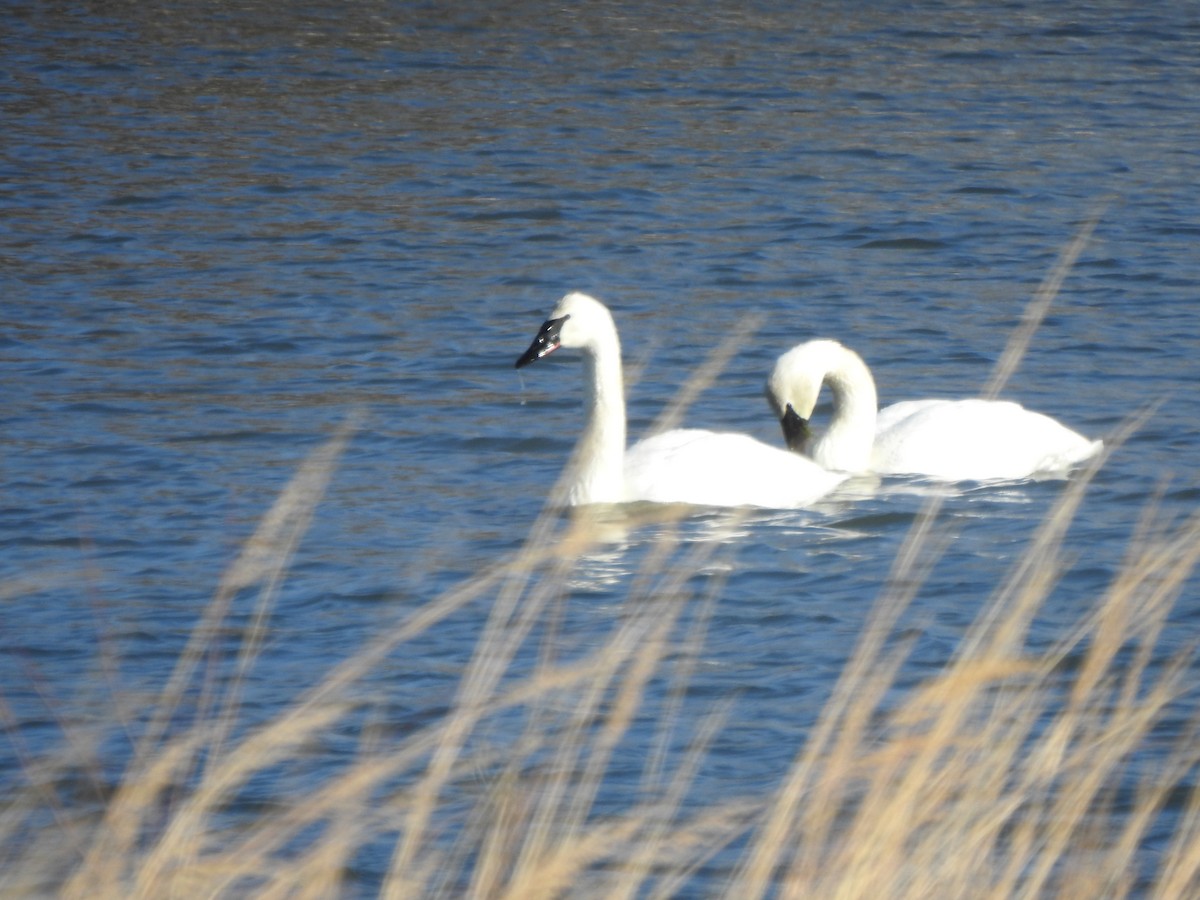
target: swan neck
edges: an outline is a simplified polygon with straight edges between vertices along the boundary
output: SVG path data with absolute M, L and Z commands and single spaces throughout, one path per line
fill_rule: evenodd
M 619 343 L 615 334 L 584 351 L 585 381 L 585 425 L 577 446 L 574 461 L 575 471 L 570 500 L 573 504 L 590 503 L 618 503 L 624 499 L 624 479 L 623 470 L 626 435 L 625 401 Z
M 824 380 L 832 395 L 833 411 L 829 427 L 814 449 L 813 454 L 816 461 L 828 468 L 854 472 L 864 472 L 870 469 L 871 450 L 874 440 L 878 405 L 876 388 L 870 370 L 858 355 L 843 348 L 834 365 L 828 370 Z

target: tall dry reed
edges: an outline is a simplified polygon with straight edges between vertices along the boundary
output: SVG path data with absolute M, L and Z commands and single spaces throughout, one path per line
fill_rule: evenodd
M 1063 539 L 1092 473 L 1076 477 L 941 672 L 910 690 L 897 688 L 907 648 L 897 623 L 947 537 L 939 528 L 936 503 L 920 515 L 826 709 L 776 791 L 712 804 L 695 795 L 694 776 L 731 710 L 720 706 L 702 721 L 689 721 L 681 698 L 701 654 L 721 578 L 697 579 L 729 545 L 678 540 L 668 521 L 601 644 L 566 657 L 554 643 L 573 572 L 616 524 L 601 517 L 543 514 L 520 552 L 417 609 L 266 722 L 249 726 L 241 704 L 243 679 L 257 661 L 275 595 L 354 425 L 349 423 L 303 465 L 230 567 L 171 675 L 152 702 L 114 708 L 110 729 L 133 736 L 133 752 L 115 789 L 101 786 L 109 729 L 66 725 L 62 752 L 25 761 L 25 785 L 5 796 L 0 812 L 0 894 L 17 897 L 56 894 L 69 898 L 328 897 L 360 892 L 350 873 L 365 848 L 390 848 L 379 891 L 384 897 L 668 897 L 681 893 L 746 897 L 1179 897 L 1200 895 L 1200 808 L 1193 650 L 1169 656 L 1159 647 L 1173 605 L 1200 557 L 1200 518 L 1164 523 L 1148 512 L 1114 581 L 1055 647 L 1033 650 L 1029 626 L 1064 572 Z M 364 725 L 357 756 L 254 814 L 229 809 L 254 778 L 309 753 L 314 740 L 387 701 L 366 688 L 365 679 L 389 657 L 471 603 L 488 610 L 478 645 L 444 714 L 395 738 Z M 638 760 L 641 783 L 619 810 L 600 795 L 632 728 L 646 713 L 655 680 L 654 738 Z M 256 613 L 240 640 L 233 678 L 219 686 L 204 670 L 236 595 L 258 591 Z M 1026 319 L 1034 326 L 1086 237 L 1070 246 Z M 96 781 L 95 800 L 73 805 L 59 787 L 82 779 Z M 696 874 L 722 852 L 741 858 L 723 877 Z M 1142 852 L 1152 831 L 1171 835 L 1158 855 Z M 537 663 L 527 671 L 517 659 L 540 634 Z M 1019 342 L 998 368 L 997 387 L 1019 359 Z M 198 715 L 182 721 L 180 704 L 199 693 Z

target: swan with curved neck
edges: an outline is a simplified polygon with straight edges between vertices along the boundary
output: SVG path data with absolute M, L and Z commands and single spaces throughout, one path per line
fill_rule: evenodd
M 577 291 L 562 297 L 525 353 L 515 363 L 521 369 L 562 347 L 580 350 L 584 361 L 585 422 L 577 447 L 567 501 L 571 505 L 643 501 L 718 506 L 754 506 L 770 508 L 793 508 L 808 505 L 830 492 L 847 477 L 843 474 L 830 472 L 803 457 L 769 446 L 746 435 L 694 429 L 677 429 L 652 436 L 626 450 L 626 420 L 620 342 L 611 313 L 600 301 Z
M 944 481 L 1016 480 L 1037 475 L 1060 474 L 1100 452 L 1103 442 L 1090 440 L 1043 414 L 1030 411 L 1011 401 L 973 399 L 934 399 L 900 402 L 877 412 L 877 393 L 871 372 L 859 355 L 834 340 L 813 340 L 798 345 L 779 358 L 767 383 L 767 398 L 779 417 L 789 449 L 805 453 L 822 466 L 844 472 L 921 475 Z M 833 404 L 832 418 L 824 434 L 814 440 L 808 425 L 823 385 L 829 387 Z

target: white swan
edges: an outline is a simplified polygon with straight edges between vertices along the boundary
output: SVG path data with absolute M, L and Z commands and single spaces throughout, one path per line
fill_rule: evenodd
M 1104 444 L 1090 440 L 1045 415 L 1027 410 L 1015 402 L 978 399 L 934 399 L 900 402 L 877 412 L 876 388 L 869 369 L 859 355 L 834 340 L 813 340 L 796 346 L 779 358 L 767 383 L 767 398 L 781 421 L 789 448 L 804 452 L 825 468 L 856 473 L 921 475 L 944 481 L 1016 480 L 1040 474 L 1060 474 L 1097 453 Z M 823 435 L 811 441 L 807 426 L 823 384 L 830 388 L 833 404 L 832 420 Z
M 771 508 L 792 508 L 808 505 L 829 492 L 847 476 L 827 471 L 804 457 L 769 446 L 746 435 L 680 428 L 653 436 L 626 450 L 626 420 L 620 343 L 611 314 L 603 304 L 586 294 L 575 292 L 562 297 L 526 352 L 515 362 L 519 369 L 562 347 L 581 349 L 584 361 L 586 422 L 576 451 L 574 479 L 568 490 L 568 505 L 641 501 L 718 506 L 751 506 Z

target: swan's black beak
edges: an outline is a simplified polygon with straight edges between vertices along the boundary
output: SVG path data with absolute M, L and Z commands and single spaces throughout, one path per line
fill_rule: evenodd
M 541 327 L 537 335 L 528 349 L 516 362 L 515 367 L 519 369 L 551 353 L 560 347 L 560 334 L 563 324 L 571 316 L 567 315 L 559 318 L 547 320 Z
M 788 404 L 784 414 L 781 419 L 781 423 L 786 444 L 789 450 L 800 453 L 804 453 L 808 442 L 811 437 L 811 432 L 807 420 L 798 415 L 791 404 Z

